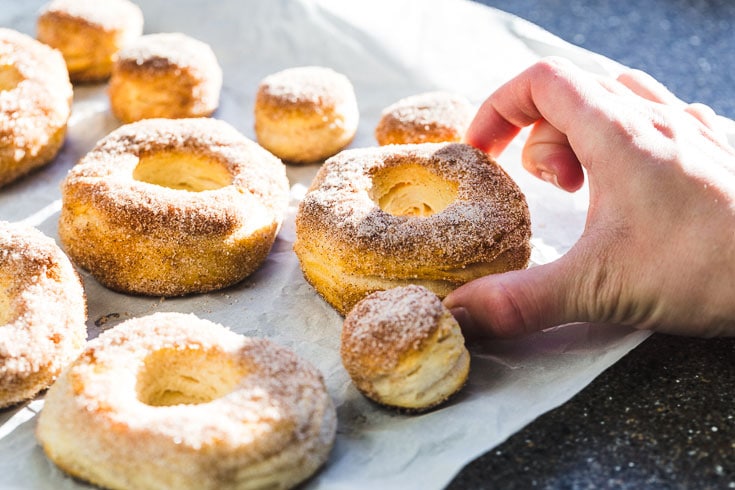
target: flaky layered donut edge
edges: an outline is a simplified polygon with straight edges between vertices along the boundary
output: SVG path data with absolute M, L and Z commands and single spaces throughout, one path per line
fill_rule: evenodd
M 117 291 L 154 296 L 175 296 L 217 290 L 240 281 L 256 270 L 267 257 L 283 219 L 288 201 L 288 183 L 283 164 L 275 157 L 222 121 L 197 118 L 172 120 L 151 119 L 123 126 L 106 137 L 70 171 L 62 186 L 62 208 L 59 220 L 59 236 L 66 251 L 75 263 L 88 270 L 104 285 Z
M 530 256 L 530 217 L 525 198 L 518 187 L 500 166 L 483 153 L 464 144 L 423 144 L 419 145 L 397 145 L 366 149 L 344 151 L 325 162 L 300 205 L 296 219 L 296 239 L 294 247 L 306 280 L 343 316 L 362 298 L 371 292 L 409 284 L 423 285 L 442 298 L 461 284 L 482 276 L 526 267 Z M 422 191 L 431 192 L 435 183 L 445 183 L 444 188 L 435 192 L 451 195 L 443 198 L 447 207 L 424 216 L 394 215 L 382 210 L 374 191 L 378 186 L 387 188 L 386 194 L 404 194 L 405 182 L 376 183 L 377 175 L 389 180 L 401 166 L 409 169 L 403 174 L 425 174 L 429 182 Z
M 76 477 L 111 489 L 154 488 L 202 489 L 292 488 L 315 472 L 328 458 L 336 432 L 336 413 L 320 373 L 312 365 L 296 356 L 293 352 L 266 339 L 244 337 L 210 321 L 179 313 L 159 313 L 123 322 L 94 339 L 49 391 L 38 422 L 36 435 L 47 456 L 64 471 Z
M 356 304 L 346 317 L 342 328 L 340 353 L 343 364 L 357 388 L 367 397 L 380 404 L 410 412 L 425 411 L 444 403 L 464 386 L 469 374 L 470 360 L 459 325 L 435 294 L 420 286 L 410 285 L 373 293 Z

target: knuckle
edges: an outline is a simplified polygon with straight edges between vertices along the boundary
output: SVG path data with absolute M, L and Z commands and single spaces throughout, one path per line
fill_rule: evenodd
M 496 282 L 484 291 L 484 303 L 482 306 L 488 322 L 492 329 L 494 335 L 507 338 L 520 336 L 536 330 L 533 326 L 528 324 L 518 300 L 511 291 L 501 282 Z

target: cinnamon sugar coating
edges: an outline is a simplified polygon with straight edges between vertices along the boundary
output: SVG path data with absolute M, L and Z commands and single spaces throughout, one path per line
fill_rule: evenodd
M 341 351 L 343 362 L 350 364 L 360 363 L 366 374 L 373 376 L 384 374 L 394 369 L 405 354 L 422 349 L 439 326 L 439 320 L 445 311 L 438 297 L 425 288 L 410 285 L 371 294 L 355 306 L 346 318 L 343 325 Z
M 288 200 L 288 185 L 284 164 L 225 122 L 205 118 L 172 120 L 149 119 L 121 127 L 106 137 L 70 171 L 62 186 L 62 208 L 59 224 L 61 241 L 72 260 L 89 271 L 104 285 L 119 291 L 149 295 L 173 296 L 219 289 L 240 281 L 257 269 L 267 256 L 284 216 Z
M 431 408 L 445 401 L 463 386 L 469 373 L 469 354 L 464 345 L 464 340 L 457 323 L 435 294 L 422 286 L 411 285 L 372 293 L 356 304 L 346 317 L 342 328 L 340 353 L 343 364 L 358 389 L 368 397 L 381 404 L 413 411 Z
M 287 162 L 299 164 L 317 162 L 333 155 L 348 145 L 353 139 L 357 129 L 359 114 L 354 88 L 346 76 L 326 67 L 306 66 L 291 68 L 269 75 L 262 80 L 257 91 L 254 111 L 256 136 L 259 143 Z
M 38 423 L 37 436 L 48 457 L 69 474 L 107 488 L 243 489 L 248 488 L 290 488 L 307 478 L 327 460 L 336 432 L 336 413 L 319 371 L 289 350 L 264 339 L 243 337 L 213 322 L 178 313 L 159 313 L 127 321 L 95 338 L 48 393 Z
M 97 82 L 106 80 L 110 75 L 114 61 L 120 49 L 142 34 L 143 26 L 143 14 L 138 6 L 127 0 L 53 0 L 42 8 L 37 21 L 37 37 L 40 41 L 61 51 L 64 57 L 71 80 L 75 82 Z
M 0 408 L 29 399 L 50 385 L 60 373 L 62 369 L 80 353 L 86 340 L 86 304 L 81 282 L 70 262 L 53 240 L 33 228 L 0 221 Z
M 127 123 L 149 118 L 185 118 L 210 116 L 217 109 L 222 85 L 222 70 L 211 47 L 205 43 L 181 33 L 159 33 L 141 36 L 119 52 L 112 74 L 109 89 L 111 108 L 117 118 Z
M 484 275 L 526 267 L 530 254 L 530 218 L 525 198 L 517 186 L 497 163 L 478 150 L 463 144 L 427 144 L 418 145 L 398 145 L 344 151 L 327 161 L 320 170 L 300 205 L 296 219 L 297 238 L 294 246 L 306 278 L 328 302 L 343 314 L 370 292 L 412 283 L 424 285 L 441 297 L 465 282 Z M 394 214 L 381 208 L 381 201 L 406 208 Z
M 379 145 L 424 143 L 435 142 L 461 142 L 474 114 L 473 108 L 467 99 L 457 94 L 437 91 L 418 94 L 401 99 L 384 109 L 375 130 L 375 137 Z
M 72 88 L 62 56 L 59 52 L 25 35 L 10 29 L 0 28 L 0 188 L 33 170 L 49 163 L 56 155 L 63 144 L 68 120 L 71 112 Z

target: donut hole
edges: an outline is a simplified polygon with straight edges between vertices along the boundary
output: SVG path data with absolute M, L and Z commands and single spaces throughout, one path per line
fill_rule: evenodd
M 149 406 L 170 406 L 184 404 L 193 405 L 211 402 L 233 391 L 243 374 L 241 369 L 234 365 L 228 356 L 219 351 L 190 348 L 180 349 L 169 348 L 155 351 L 147 356 L 138 374 L 136 387 L 138 400 Z
M 231 184 L 233 179 L 232 175 L 223 164 L 214 159 L 198 155 L 179 152 L 157 152 L 141 156 L 138 163 L 133 172 L 133 176 L 135 180 L 172 189 L 198 192 L 223 188 Z
M 15 89 L 23 80 L 24 78 L 16 67 L 12 65 L 0 65 L 0 91 L 7 91 Z
M 372 177 L 372 187 L 369 194 L 372 200 L 385 212 L 395 216 L 412 216 L 425 217 L 441 212 L 456 200 L 458 192 L 458 183 L 444 178 L 421 165 L 411 164 L 384 168 L 376 172 Z

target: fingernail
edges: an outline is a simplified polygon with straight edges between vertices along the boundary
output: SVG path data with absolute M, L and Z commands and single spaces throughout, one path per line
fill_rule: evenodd
M 475 329 L 475 323 L 471 316 L 465 307 L 458 307 L 450 309 L 451 314 L 452 314 L 458 323 L 465 334 L 465 336 L 471 336 L 476 334 Z
M 541 179 L 556 186 L 556 187 L 561 188 L 558 181 L 556 174 L 550 172 L 544 171 L 540 171 L 540 175 Z

